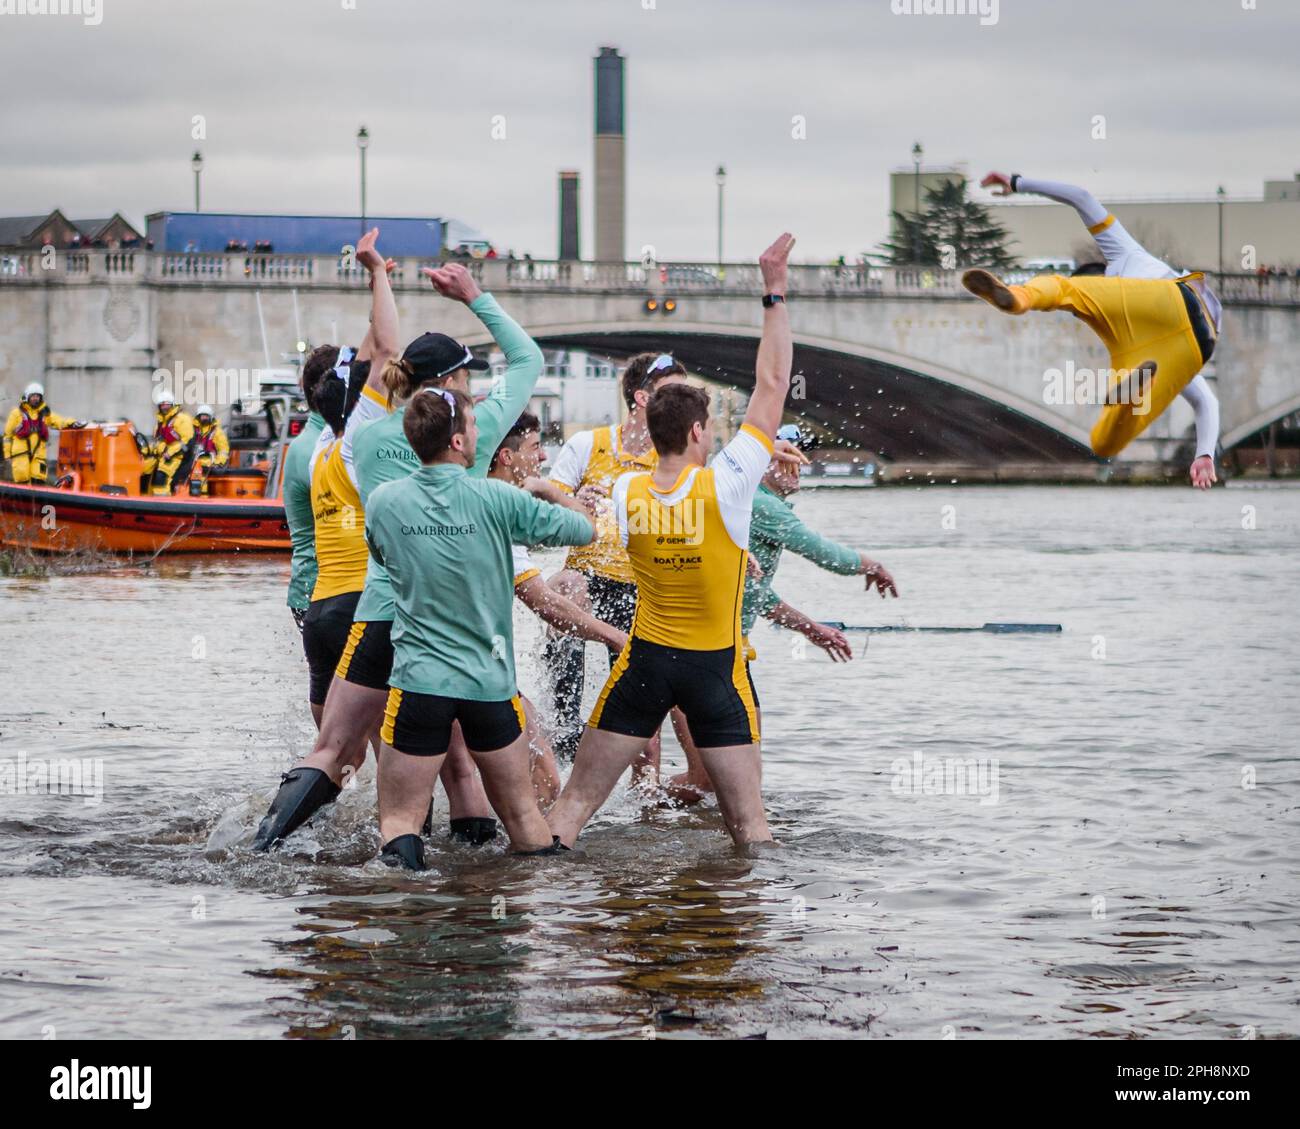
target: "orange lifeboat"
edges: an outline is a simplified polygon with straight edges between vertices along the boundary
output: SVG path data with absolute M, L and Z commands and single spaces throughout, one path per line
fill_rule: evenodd
M 144 554 L 246 551 L 289 552 L 290 537 L 280 496 L 283 449 L 288 435 L 298 430 L 286 420 L 285 435 L 273 445 L 273 454 L 232 446 L 232 466 L 209 472 L 207 495 L 190 493 L 188 481 L 169 497 L 142 492 L 143 439 L 130 422 L 98 423 L 59 432 L 57 466 L 53 483 L 31 484 L 0 483 L 0 544 L 7 548 L 46 552 L 91 551 Z

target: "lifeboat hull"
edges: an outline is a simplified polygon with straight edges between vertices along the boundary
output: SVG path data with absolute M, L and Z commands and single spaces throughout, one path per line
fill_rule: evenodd
M 290 537 L 282 504 L 277 499 L 199 498 L 188 496 L 129 496 L 0 482 L 0 544 L 8 548 L 53 553 L 76 551 L 143 554 L 247 551 L 282 553 L 290 551 Z

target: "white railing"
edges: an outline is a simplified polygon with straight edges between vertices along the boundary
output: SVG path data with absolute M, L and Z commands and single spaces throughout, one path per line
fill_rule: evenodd
M 65 250 L 56 253 L 51 268 L 40 251 L 0 252 L 0 285 L 60 282 L 71 284 L 137 280 L 176 285 L 362 289 L 367 273 L 345 257 L 240 252 L 224 253 L 182 253 L 138 251 Z M 761 277 L 756 264 L 558 261 L 498 258 L 463 262 L 483 288 L 500 292 L 627 293 L 669 297 L 683 295 L 751 296 L 761 291 Z M 845 265 L 792 265 L 789 274 L 790 293 L 813 297 L 943 299 L 964 296 L 959 271 L 928 267 Z M 1300 306 L 1300 275 L 1210 274 L 1210 278 L 1226 304 Z M 439 259 L 399 259 L 392 276 L 395 289 L 426 288 L 421 268 L 441 266 Z M 1029 271 L 1005 272 L 1010 281 L 1024 281 Z

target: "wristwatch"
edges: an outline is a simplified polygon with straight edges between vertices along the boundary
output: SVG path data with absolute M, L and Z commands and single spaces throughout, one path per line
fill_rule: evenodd
M 1018 183 L 1022 175 L 1017 173 L 1011 175 L 1009 179 L 1011 192 L 1016 193 L 1018 189 Z
M 777 303 L 785 303 L 785 296 L 780 294 L 770 294 L 762 296 L 762 304 L 764 308 L 773 308 Z

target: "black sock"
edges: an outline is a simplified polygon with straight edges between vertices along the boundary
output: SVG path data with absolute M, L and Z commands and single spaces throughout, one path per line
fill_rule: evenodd
M 428 869 L 425 862 L 423 840 L 417 834 L 406 834 L 397 837 L 385 844 L 381 851 L 381 861 L 390 866 L 401 866 L 411 870 L 422 871 Z
M 283 775 L 281 785 L 258 829 L 253 844 L 253 850 L 265 851 L 270 849 L 307 821 L 321 807 L 335 800 L 341 791 L 323 771 L 308 767 L 298 767 Z
M 450 821 L 450 838 L 456 841 L 469 843 L 478 846 L 490 841 L 497 836 L 498 826 L 495 819 L 488 817 L 458 817 Z
M 551 856 L 570 851 L 569 847 L 563 844 L 558 836 L 552 835 L 552 846 L 530 851 L 518 851 L 513 853 L 521 857 L 534 857 Z

